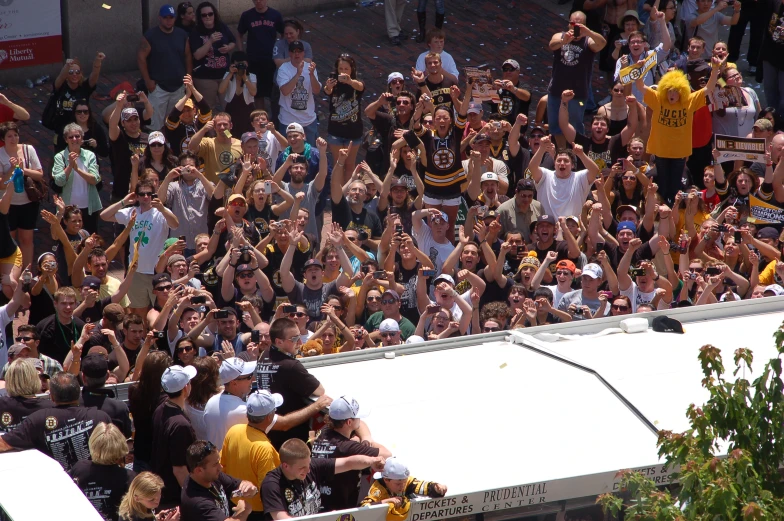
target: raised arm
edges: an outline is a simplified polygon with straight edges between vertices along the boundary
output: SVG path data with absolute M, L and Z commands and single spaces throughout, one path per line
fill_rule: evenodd
M 559 126 L 566 140 L 570 143 L 574 143 L 576 137 L 577 131 L 569 122 L 568 106 L 570 101 L 574 99 L 575 93 L 571 90 L 564 90 L 561 95 L 561 102 L 559 108 L 559 112 L 558 116 Z

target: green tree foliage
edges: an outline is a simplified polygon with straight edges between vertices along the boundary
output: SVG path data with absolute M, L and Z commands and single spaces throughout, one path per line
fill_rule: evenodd
M 614 515 L 625 509 L 625 520 L 642 521 L 784 521 L 784 484 L 778 467 L 784 462 L 784 387 L 781 356 L 784 351 L 784 323 L 774 335 L 779 357 L 770 360 L 756 379 L 750 382 L 753 353 L 744 347 L 734 352 L 734 381 L 725 380 L 723 360 L 719 349 L 711 345 L 702 346 L 698 356 L 704 376 L 702 384 L 711 396 L 702 408 L 691 404 L 686 412 L 692 428 L 680 434 L 661 430 L 658 439 L 659 454 L 673 471 L 670 480 L 679 482 L 672 492 L 660 489 L 650 480 L 638 473 L 627 471 L 620 472 L 622 497 L 611 494 L 600 495 L 598 501 L 606 511 Z

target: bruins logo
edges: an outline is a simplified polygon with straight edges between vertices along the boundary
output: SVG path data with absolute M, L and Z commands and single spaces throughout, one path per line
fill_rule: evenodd
M 271 231 L 267 222 L 264 218 L 259 217 L 254 220 L 255 225 L 260 234 L 266 236 Z
M 52 430 L 56 428 L 58 424 L 57 418 L 54 417 L 54 416 L 50 416 L 45 419 L 45 428 L 49 430 Z
M 234 162 L 233 154 L 229 151 L 224 151 L 222 152 L 221 152 L 218 158 L 220 164 L 225 166 L 230 165 Z
M 10 425 L 13 421 L 13 416 L 8 412 L 4 412 L 0 418 L 0 423 L 1 423 L 6 426 Z
M 509 97 L 504 97 L 503 99 L 502 97 L 502 102 L 499 107 L 499 114 L 503 115 L 507 115 L 511 113 L 512 109 L 512 101 Z
M 295 497 L 294 494 L 292 490 L 287 488 L 284 493 L 285 498 L 287 502 L 292 503 Z
M 451 149 L 442 149 L 437 151 L 434 155 L 434 162 L 436 167 L 443 170 L 447 169 L 453 166 L 455 160 L 455 156 Z
M 635 81 L 641 77 L 642 75 L 642 68 L 634 68 L 636 69 L 632 69 L 629 73 L 629 77 L 630 79 Z

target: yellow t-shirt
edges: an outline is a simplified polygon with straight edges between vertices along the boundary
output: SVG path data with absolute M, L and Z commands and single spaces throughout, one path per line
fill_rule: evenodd
M 110 297 L 116 294 L 119 290 L 119 286 L 121 285 L 121 281 L 111 276 L 107 275 L 104 280 L 99 289 L 99 295 L 101 299 Z M 124 308 L 130 307 L 130 301 L 126 294 L 119 303 Z
M 666 100 L 662 106 L 657 95 L 657 91 L 645 86 L 644 102 L 653 112 L 651 120 L 651 131 L 647 146 L 647 152 L 663 158 L 686 158 L 692 154 L 692 137 L 693 113 L 705 105 L 705 89 L 701 89 L 690 94 L 687 100 L 681 100 L 676 104 L 671 104 Z
M 228 173 L 231 165 L 235 163 L 238 158 L 242 157 L 241 141 L 235 138 L 231 138 L 231 144 L 217 142 L 215 138 L 203 138 L 200 143 L 199 150 L 197 155 L 204 161 L 204 174 L 207 179 L 214 183 L 218 181 L 218 174 L 224 173 Z
M 249 481 L 260 488 L 262 482 L 267 473 L 280 465 L 279 454 L 272 445 L 265 433 L 246 424 L 237 424 L 230 428 L 226 434 L 220 456 L 220 461 L 225 473 L 237 479 Z M 248 500 L 254 512 L 264 512 L 260 492 Z
M 776 260 L 772 260 L 774 261 L 770 261 L 759 275 L 759 285 L 764 286 L 770 285 L 776 283 L 775 279 L 776 269 Z

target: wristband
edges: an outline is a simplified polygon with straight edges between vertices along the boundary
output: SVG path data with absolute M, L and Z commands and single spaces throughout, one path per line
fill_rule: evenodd
M 229 263 L 229 266 L 233 267 L 231 268 L 236 268 L 237 266 L 236 262 L 235 264 Z

